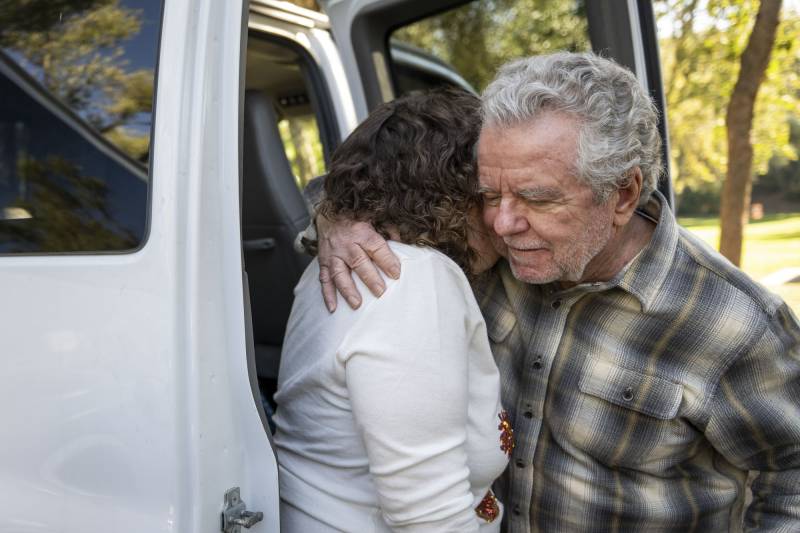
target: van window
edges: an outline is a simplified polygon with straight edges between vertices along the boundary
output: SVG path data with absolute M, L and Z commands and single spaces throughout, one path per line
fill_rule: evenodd
M 326 166 L 316 118 L 313 114 L 302 114 L 298 116 L 283 117 L 278 123 L 279 129 L 286 154 L 290 162 L 297 185 L 303 190 L 311 179 L 325 173 Z M 284 102 L 289 99 L 283 99 Z
M 477 91 L 481 91 L 491 80 L 500 66 L 511 59 L 563 50 L 572 51 L 587 51 L 591 50 L 584 0 L 477 0 L 397 29 L 390 37 L 392 69 L 396 92 L 399 96 L 411 90 L 445 84 L 464 86 L 453 79 L 452 74 L 431 76 L 432 68 L 414 68 L 415 64 L 431 64 L 431 57 L 451 70 Z
M 248 45 L 246 73 L 246 91 L 259 93 L 271 103 L 285 154 L 297 185 L 302 190 L 310 180 L 326 172 L 328 147 L 335 143 L 335 136 L 329 129 L 334 120 L 326 120 L 321 81 L 312 60 L 299 45 L 290 41 L 252 33 Z
M 141 246 L 147 227 L 150 144 L 153 115 L 154 79 L 160 29 L 161 3 L 136 0 L 84 0 L 77 2 L 29 1 L 4 6 L 0 23 L 0 155 L 0 254 L 121 251 L 132 250 Z

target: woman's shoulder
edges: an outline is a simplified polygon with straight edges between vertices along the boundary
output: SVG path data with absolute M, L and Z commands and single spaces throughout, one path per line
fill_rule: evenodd
M 390 248 L 401 261 L 401 278 L 407 271 L 413 274 L 430 274 L 436 271 L 446 272 L 448 277 L 452 277 L 458 280 L 460 284 L 468 285 L 467 279 L 461 268 L 451 259 L 443 253 L 429 246 L 407 244 L 395 241 L 388 242 Z
M 473 315 L 479 312 L 472 288 L 466 276 L 460 267 L 444 253 L 430 247 L 405 244 L 389 240 L 389 246 L 401 261 L 401 274 L 398 280 L 387 279 L 387 292 L 381 299 L 389 300 L 414 298 L 424 301 L 429 309 L 434 310 L 433 302 L 454 302 L 461 311 Z

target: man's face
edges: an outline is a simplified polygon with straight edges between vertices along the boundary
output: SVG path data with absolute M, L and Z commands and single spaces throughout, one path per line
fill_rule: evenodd
M 495 246 L 508 260 L 516 278 L 526 283 L 543 284 L 555 281 L 570 282 L 586 281 L 587 266 L 607 245 L 613 234 L 613 202 L 595 205 L 591 188 L 576 178 L 577 149 L 579 125 L 572 116 L 556 113 L 547 113 L 533 121 L 509 128 L 484 128 L 479 141 L 478 156 L 481 187 L 484 197 L 483 219 L 496 235 Z

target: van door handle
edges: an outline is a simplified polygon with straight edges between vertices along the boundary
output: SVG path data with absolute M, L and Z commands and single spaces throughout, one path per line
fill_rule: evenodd
M 239 517 L 233 518 L 231 521 L 232 524 L 238 525 L 249 529 L 254 525 L 262 520 L 263 520 L 263 512 L 242 511 Z
M 252 239 L 243 241 L 243 247 L 245 251 L 263 251 L 272 249 L 276 247 L 276 242 L 274 238 L 264 238 L 260 239 Z
M 221 530 L 225 533 L 241 533 L 241 526 L 248 529 L 257 523 L 263 520 L 263 513 L 247 511 L 245 502 L 241 500 L 239 487 L 234 487 L 225 492 L 224 499 L 225 505 L 221 517 Z

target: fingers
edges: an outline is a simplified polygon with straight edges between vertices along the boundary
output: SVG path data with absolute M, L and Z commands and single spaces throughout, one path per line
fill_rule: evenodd
M 353 309 L 357 309 L 361 303 L 361 298 L 351 277 L 351 271 L 345 262 L 338 258 L 332 257 L 327 265 L 320 265 L 320 269 L 319 280 L 321 284 L 323 299 L 327 309 L 332 313 L 337 309 L 337 290 L 341 293 L 347 302 Z
M 320 264 L 320 280 L 324 302 L 330 312 L 336 311 L 337 303 L 336 291 L 340 292 L 350 306 L 355 309 L 361 305 L 362 299 L 352 278 L 351 271 L 355 272 L 375 297 L 380 297 L 386 290 L 385 282 L 378 268 L 394 279 L 400 278 L 400 263 L 398 258 L 394 255 L 386 242 L 368 223 L 362 222 L 340 221 L 335 223 L 317 218 L 317 228 L 320 234 L 318 259 Z
M 359 254 L 354 257 L 350 264 L 353 270 L 375 296 L 379 297 L 386 291 L 385 283 L 371 259 L 363 249 Z
M 321 284 L 322 293 L 324 302 L 329 312 L 332 313 L 336 310 L 337 303 L 336 290 L 327 265 L 320 265 L 320 269 L 319 280 Z
M 375 233 L 366 243 L 362 244 L 362 247 L 378 268 L 394 279 L 399 279 L 400 273 L 400 262 L 396 255 L 391 250 L 387 242 Z M 363 276 L 359 275 L 372 290 L 372 288 Z
M 334 286 L 343 296 L 351 308 L 356 309 L 361 305 L 361 297 L 351 276 L 351 269 L 343 260 L 337 257 L 332 257 L 329 263 L 329 274 Z

